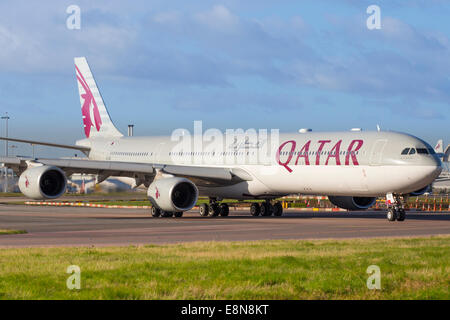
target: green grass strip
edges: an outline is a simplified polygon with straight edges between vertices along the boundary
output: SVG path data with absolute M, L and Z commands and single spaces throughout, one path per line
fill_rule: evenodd
M 0 229 L 0 235 L 4 235 L 17 234 L 23 234 L 28 233 L 24 230 L 10 230 Z
M 99 248 L 52 248 L 0 249 L 0 299 L 449 299 L 450 277 L 450 235 L 424 238 L 400 238 L 304 241 L 290 240 L 246 242 L 203 242 L 178 244 Z M 66 286 L 66 267 L 77 264 L 81 269 L 81 290 L 69 290 Z M 370 265 L 379 265 L 381 272 L 381 290 L 369 290 L 365 284 L 369 275 L 365 272 Z

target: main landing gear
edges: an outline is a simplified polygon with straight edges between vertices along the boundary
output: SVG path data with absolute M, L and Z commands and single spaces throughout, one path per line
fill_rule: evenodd
M 388 221 L 404 221 L 406 217 L 406 215 L 403 202 L 403 196 L 395 194 L 390 193 L 386 195 L 386 204 L 388 205 L 388 209 L 387 216 Z
M 224 203 L 219 203 L 218 204 L 216 199 L 210 199 L 210 203 L 208 204 L 204 203 L 200 204 L 199 209 L 200 215 L 204 217 L 209 216 L 209 217 L 224 216 L 224 217 L 229 215 L 229 208 L 228 204 Z
M 281 216 L 283 213 L 283 205 L 279 202 L 275 202 L 273 205 L 270 200 L 266 199 L 265 201 L 261 203 L 253 202 L 250 207 L 250 212 L 252 216 Z M 217 199 L 211 198 L 208 205 L 208 203 L 203 203 L 199 205 L 199 212 L 202 217 L 215 217 L 220 216 L 225 217 L 229 215 L 229 208 L 228 204 L 224 203 L 219 203 Z M 182 217 L 184 212 L 174 212 L 164 211 L 160 209 L 155 206 L 152 206 L 151 211 L 151 215 L 154 217 Z
M 277 202 L 272 205 L 269 199 L 262 203 L 253 202 L 250 207 L 250 212 L 252 216 L 270 216 L 272 215 L 277 216 L 281 216 L 283 212 L 283 208 L 281 203 Z M 199 207 L 199 211 L 201 216 L 206 217 L 227 216 L 229 215 L 229 206 L 225 203 L 218 204 L 216 199 L 210 199 L 210 204 L 202 203 Z
M 264 201 L 266 202 L 260 203 L 262 204 L 256 202 L 252 203 L 251 207 L 250 208 L 250 212 L 252 216 L 270 216 L 272 215 L 277 216 L 281 216 L 283 213 L 283 208 L 280 202 L 277 202 L 272 205 L 270 201 L 268 199 Z
M 154 206 L 152 206 L 151 211 L 151 215 L 154 217 L 174 217 L 178 218 L 183 216 L 183 212 L 174 212 L 164 211 Z

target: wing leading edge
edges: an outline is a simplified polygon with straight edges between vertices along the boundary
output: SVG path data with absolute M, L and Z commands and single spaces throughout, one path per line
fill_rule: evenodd
M 54 143 L 38 141 L 29 140 L 5 137 L 0 137 L 0 140 L 9 141 L 15 142 L 32 144 L 37 145 L 41 145 L 60 148 L 71 149 L 77 150 L 85 152 L 90 151 L 91 147 L 72 145 L 67 145 Z
M 122 176 L 140 179 L 143 183 L 147 184 L 152 181 L 158 172 L 191 179 L 200 186 L 231 185 L 239 182 L 252 180 L 252 176 L 244 170 L 239 168 L 226 168 L 177 165 L 150 164 L 127 162 L 103 161 L 72 159 L 38 159 L 24 158 L 0 157 L 0 162 L 12 169 L 19 175 L 31 166 L 42 165 L 55 166 L 61 169 L 69 176 L 75 173 L 81 173 L 98 175 L 100 182 L 111 176 Z

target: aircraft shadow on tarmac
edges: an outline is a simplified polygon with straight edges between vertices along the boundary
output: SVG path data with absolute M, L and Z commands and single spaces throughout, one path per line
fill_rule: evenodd
M 213 219 L 214 220 L 220 220 L 224 221 L 229 220 L 246 220 L 250 219 L 261 220 L 270 220 L 303 219 L 328 219 L 332 218 L 343 219 L 353 219 L 357 218 L 370 219 L 375 219 L 386 220 L 386 215 L 381 213 L 369 214 L 344 214 L 332 214 L 328 215 L 322 214 L 289 214 L 278 217 L 270 216 L 263 216 L 253 217 L 250 215 L 231 215 L 227 217 L 211 217 L 189 216 L 185 216 L 180 218 L 168 217 L 162 217 L 156 218 L 149 215 L 148 217 L 137 216 L 123 217 L 96 217 L 93 219 L 97 219 L 104 220 L 102 219 L 115 220 L 142 220 L 155 219 L 163 221 L 171 220 L 170 221 L 177 220 L 181 221 L 192 220 L 197 220 L 205 221 Z M 407 212 L 406 219 L 415 220 L 442 221 L 450 221 L 450 214 L 429 214 L 425 215 L 417 214 L 408 214 Z

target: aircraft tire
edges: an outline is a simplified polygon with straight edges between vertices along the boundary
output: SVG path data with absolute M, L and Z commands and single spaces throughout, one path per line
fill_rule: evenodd
M 219 215 L 220 213 L 220 208 L 218 204 L 214 203 L 212 203 L 209 207 L 209 209 L 208 216 L 213 217 L 215 217 Z
M 387 217 L 388 221 L 395 221 L 397 217 L 396 217 L 397 215 L 395 210 L 391 208 L 389 208 L 387 213 Z
M 406 217 L 406 214 L 404 209 L 400 209 L 397 214 L 397 221 L 404 221 Z
M 162 210 L 161 217 L 171 217 L 173 216 L 173 212 L 163 211 Z
M 282 216 L 283 212 L 283 207 L 281 203 L 280 202 L 276 202 L 273 207 L 273 212 L 274 216 Z
M 204 217 L 208 216 L 209 212 L 209 208 L 208 204 L 204 203 L 203 203 L 201 204 L 200 204 L 199 208 L 199 212 L 202 217 Z
M 257 203 L 252 203 L 250 209 L 250 214 L 253 216 L 259 216 L 261 209 L 260 205 Z
M 269 203 L 263 203 L 261 206 L 261 213 L 260 211 L 261 216 L 271 216 L 273 212 L 273 206 Z
M 220 205 L 220 216 L 223 216 L 224 217 L 229 215 L 229 208 L 228 204 L 224 203 L 223 203 L 221 204 Z
M 161 214 L 161 210 L 158 208 L 154 206 L 152 206 L 151 211 L 152 218 L 153 217 L 159 217 Z

